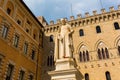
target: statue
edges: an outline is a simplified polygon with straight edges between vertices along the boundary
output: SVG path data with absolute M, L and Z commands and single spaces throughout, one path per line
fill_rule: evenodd
M 61 19 L 62 26 L 61 26 L 59 31 L 58 32 L 57 37 L 55 43 L 55 60 L 63 58 L 72 58 L 73 56 L 73 47 L 72 36 L 73 30 L 72 30 L 70 25 L 66 23 L 66 20 L 65 19 Z

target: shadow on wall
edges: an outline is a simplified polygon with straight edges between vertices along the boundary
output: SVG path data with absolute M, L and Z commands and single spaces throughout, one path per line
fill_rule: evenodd
M 55 66 L 54 57 L 54 52 L 55 44 L 54 35 L 52 35 L 46 36 L 44 33 L 43 36 L 43 55 L 42 59 L 43 57 L 42 62 L 42 68 L 43 72 L 42 70 L 44 78 L 47 78 L 44 80 L 51 80 L 51 78 L 48 74 L 49 71 L 51 71 L 55 70 Z

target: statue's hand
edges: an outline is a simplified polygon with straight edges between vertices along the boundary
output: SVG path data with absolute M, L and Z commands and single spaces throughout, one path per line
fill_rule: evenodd
M 71 30 L 70 33 L 72 34 L 74 31 L 75 30 Z
M 70 34 L 71 34 L 75 31 L 73 30 L 72 30 L 67 33 Z
M 75 30 L 71 30 L 72 34 L 74 31 Z

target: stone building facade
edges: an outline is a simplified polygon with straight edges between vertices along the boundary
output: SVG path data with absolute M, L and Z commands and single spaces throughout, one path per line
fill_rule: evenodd
M 56 35 L 58 31 L 61 26 L 60 19 L 58 19 L 55 24 L 54 21 L 50 21 L 49 25 L 44 18 L 45 17 L 38 17 L 38 20 L 25 4 L 22 0 L 0 0 L 0 80 L 51 80 L 51 78 L 48 74 L 49 71 L 51 71 L 55 70 L 54 53 Z M 77 19 L 74 18 L 74 16 L 71 16 L 69 21 L 65 18 L 68 24 L 70 24 L 72 29 L 74 30 L 73 37 L 73 41 L 74 51 L 73 55 L 75 62 L 76 60 L 77 68 L 81 74 L 82 75 L 78 75 L 82 78 L 79 80 L 119 80 L 120 78 L 119 76 L 120 72 L 119 73 L 120 67 L 120 5 L 116 11 L 114 7 L 110 7 L 110 11 L 108 12 L 107 13 L 105 9 L 101 9 L 101 13 L 99 14 L 98 15 L 97 11 L 93 11 L 93 15 L 89 15 L 89 12 L 85 13 L 85 17 L 84 17 L 80 14 L 77 15 Z
M 93 11 L 93 15 L 89 15 L 89 12 L 85 13 L 85 17 L 81 17 L 83 16 L 80 14 L 77 15 L 77 19 L 74 18 L 74 16 L 71 16 L 69 21 L 66 17 L 65 20 L 66 18 L 68 25 L 69 23 L 74 31 L 73 36 L 74 53 L 73 54 L 75 60 L 77 64 L 77 68 L 81 74 L 81 79 L 79 80 L 119 80 L 120 78 L 119 76 L 120 72 L 119 73 L 120 67 L 120 7 L 119 5 L 117 10 L 115 10 L 113 6 L 109 8 L 109 13 L 108 11 L 107 13 L 105 9 L 101 9 L 101 13 L 99 14 L 98 15 L 97 11 Z M 43 47 L 45 54 L 43 54 L 44 58 L 43 62 L 44 64 L 44 68 L 42 69 L 44 73 L 43 78 L 43 80 L 50 80 L 50 75 L 48 78 L 48 73 L 46 72 L 54 70 L 55 66 L 54 58 L 54 47 L 55 43 L 56 35 L 58 31 L 61 26 L 60 20 L 61 19 L 58 19 L 55 24 L 54 21 L 50 21 L 50 24 L 45 26 L 44 29 L 44 35 L 45 35 L 43 39 L 44 43 Z
M 33 14 L 25 4 L 22 0 L 0 0 L 0 80 L 42 80 L 40 76 L 41 74 L 41 67 L 40 62 L 41 64 L 42 45 L 42 39 L 43 31 L 42 33 L 43 27 L 43 26 Z

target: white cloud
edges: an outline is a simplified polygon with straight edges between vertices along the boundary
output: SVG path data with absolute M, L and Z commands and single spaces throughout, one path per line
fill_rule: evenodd
M 49 22 L 50 20 L 51 19 L 56 20 L 57 18 L 66 17 L 70 16 L 71 14 L 71 9 L 70 5 L 72 4 L 72 7 L 73 15 L 75 15 L 75 16 L 80 13 L 83 15 L 85 12 L 89 12 L 90 13 L 94 10 L 98 10 L 98 12 L 99 12 L 101 8 L 102 8 L 100 4 L 100 0 L 24 0 L 25 2 L 33 12 L 34 13 L 38 16 L 40 15 L 41 17 L 41 15 L 45 17 Z M 103 7 L 108 9 L 111 6 L 117 6 L 120 2 L 120 0 L 101 0 L 103 5 Z

